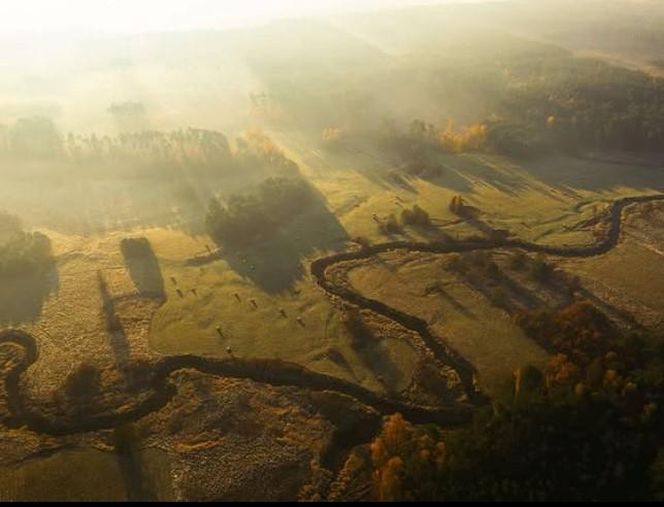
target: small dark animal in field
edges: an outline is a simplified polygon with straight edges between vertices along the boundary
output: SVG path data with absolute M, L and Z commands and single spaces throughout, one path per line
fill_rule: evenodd
M 254 308 L 257 308 L 258 307 L 256 302 L 254 298 L 250 299 L 250 303 L 252 304 Z
M 216 330 L 219 335 L 219 336 L 223 338 L 224 336 L 220 326 L 218 326 L 217 325 Z
M 181 290 L 180 289 L 176 289 L 177 294 L 182 298 L 183 296 L 183 294 Z
M 280 310 L 280 314 L 284 317 L 287 317 L 285 310 L 282 307 Z
M 299 325 L 301 325 L 303 327 L 305 326 L 304 322 L 302 318 L 303 317 L 297 317 L 296 319 Z
M 197 296 L 197 290 L 194 288 L 192 288 L 191 291 L 194 295 L 195 296 Z
M 171 277 L 171 280 L 174 285 L 177 285 L 177 281 L 176 281 L 175 277 Z
M 226 350 L 228 354 L 232 357 L 233 356 L 233 352 L 231 347 L 229 346 L 227 346 Z
M 212 251 L 209 245 L 207 243 L 205 246 L 208 252 L 211 253 Z
M 241 300 L 241 299 L 238 293 L 235 293 L 234 295 L 238 302 L 242 301 Z

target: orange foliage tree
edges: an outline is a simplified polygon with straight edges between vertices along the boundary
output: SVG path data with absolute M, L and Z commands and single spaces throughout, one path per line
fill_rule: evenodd
M 373 477 L 376 499 L 383 501 L 411 500 L 415 498 L 421 498 L 421 494 L 418 490 L 429 488 L 436 475 L 441 469 L 445 461 L 446 451 L 445 444 L 423 430 L 411 425 L 398 413 L 386 418 L 382 433 L 371 443 L 371 455 L 374 468 Z
M 439 133 L 439 140 L 444 150 L 453 153 L 458 153 L 481 150 L 485 144 L 487 136 L 487 126 L 482 123 L 474 124 L 462 129 L 457 130 L 454 126 L 453 121 L 450 119 L 445 129 Z

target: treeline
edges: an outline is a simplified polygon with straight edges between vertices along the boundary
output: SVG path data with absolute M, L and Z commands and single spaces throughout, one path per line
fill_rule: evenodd
M 214 197 L 210 202 L 205 222 L 208 233 L 218 243 L 230 245 L 243 245 L 270 235 L 280 226 L 285 224 L 297 215 L 305 211 L 314 198 L 313 192 L 309 185 L 301 178 L 285 177 L 278 177 L 265 180 L 252 191 L 231 196 L 224 206 Z
M 636 151 L 645 150 L 661 151 L 664 144 L 664 79 L 657 79 L 640 72 L 612 66 L 598 60 L 574 58 L 567 55 L 549 57 L 548 61 L 508 61 L 505 67 L 511 76 L 507 92 L 500 102 L 498 113 L 503 120 L 490 122 L 488 141 L 499 149 L 507 151 L 515 149 L 542 150 L 550 147 L 569 150 L 592 148 Z
M 375 497 L 382 500 L 495 501 L 590 501 L 594 500 L 629 501 L 664 499 L 664 455 L 661 444 L 663 435 L 664 348 L 655 337 L 637 333 L 626 335 L 613 327 L 606 317 L 588 302 L 576 302 L 565 308 L 523 313 L 517 320 L 534 336 L 541 336 L 556 352 L 545 372 L 531 366 L 515 371 L 515 388 L 512 398 L 494 400 L 493 406 L 479 412 L 471 426 L 460 430 L 446 432 L 434 426 L 414 427 L 397 415 L 388 420 L 381 434 L 371 446 Z
M 78 134 L 70 133 L 65 136 L 61 134 L 52 120 L 42 117 L 32 117 L 17 120 L 13 125 L 0 127 L 0 155 L 24 159 L 57 159 L 72 162 L 130 162 L 134 164 L 175 164 L 224 165 L 232 159 L 229 143 L 224 135 L 218 132 L 192 128 L 168 132 L 150 131 L 120 134 L 116 136 L 98 136 L 94 133 L 88 134 Z
M 283 153 L 265 133 L 256 129 L 248 130 L 243 137 L 236 138 L 236 149 L 232 148 L 227 138 L 221 132 L 191 128 L 172 131 L 145 131 L 119 134 L 115 136 L 69 133 L 64 137 L 50 119 L 41 117 L 21 118 L 11 126 L 0 126 L 0 157 L 16 160 L 41 160 L 58 161 L 75 164 L 111 165 L 135 170 L 139 169 L 143 174 L 153 172 L 158 173 L 181 168 L 191 171 L 198 171 L 218 173 L 244 170 L 248 168 L 269 166 L 285 174 L 298 172 L 296 164 L 285 157 Z
M 232 162 L 232 156 L 229 144 L 225 136 L 219 132 L 197 129 L 188 129 L 169 132 L 149 131 L 133 133 L 124 133 L 113 137 L 105 136 L 68 134 L 63 146 L 63 154 L 69 161 L 78 162 L 107 161 L 113 163 L 129 163 L 141 165 L 155 166 L 176 165 L 223 168 Z

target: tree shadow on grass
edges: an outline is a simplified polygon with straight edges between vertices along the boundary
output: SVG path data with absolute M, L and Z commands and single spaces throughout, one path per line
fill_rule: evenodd
M 435 292 L 448 302 L 455 310 L 461 313 L 468 318 L 476 319 L 477 317 L 475 313 L 461 303 L 453 296 L 449 292 L 445 290 L 442 284 L 437 284 Z
M 98 275 L 99 288 L 102 300 L 102 308 L 106 322 L 106 327 L 109 337 L 111 348 L 116 359 L 116 363 L 120 366 L 125 366 L 130 358 L 130 354 L 129 343 L 125 331 L 117 314 L 114 301 L 108 289 L 107 284 L 100 271 Z
M 399 368 L 383 345 L 384 338 L 374 332 L 370 325 L 366 323 L 361 313 L 356 309 L 350 309 L 344 317 L 346 329 L 350 332 L 351 342 L 351 347 L 363 364 L 372 372 L 388 394 L 395 395 L 397 391 L 397 387 L 403 376 Z
M 127 500 L 132 501 L 157 501 L 158 497 L 155 490 L 155 486 L 145 471 L 142 454 L 140 447 L 140 440 L 136 428 L 130 423 L 115 427 L 113 431 L 116 455 L 127 493 Z
M 140 295 L 160 299 L 165 299 L 164 287 L 164 283 L 159 264 L 156 256 L 149 242 L 146 238 L 126 238 L 121 241 L 120 246 L 128 272 Z
M 650 161 L 647 155 L 640 160 L 635 157 L 631 161 L 624 158 L 623 154 L 609 154 L 604 158 L 580 156 L 573 157 L 567 156 L 552 157 L 529 163 L 526 169 L 531 175 L 546 184 L 568 193 L 572 193 L 572 196 L 579 196 L 573 189 L 593 191 L 611 190 L 617 187 L 648 188 L 661 188 L 661 164 L 654 157 Z
M 393 395 L 397 394 L 397 387 L 403 376 L 402 372 L 394 362 L 390 355 L 382 345 L 382 340 L 378 338 L 373 337 L 361 346 L 354 348 L 360 359 L 369 370 L 373 372 L 376 377 L 388 394 Z

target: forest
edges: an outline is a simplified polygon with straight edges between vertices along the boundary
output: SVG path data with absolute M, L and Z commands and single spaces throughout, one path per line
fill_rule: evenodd
M 375 489 L 382 500 L 507 501 L 651 501 L 664 499 L 662 454 L 656 449 L 663 436 L 661 414 L 657 408 L 664 400 L 664 348 L 661 342 L 653 346 L 653 338 L 642 334 L 625 335 L 618 332 L 591 303 L 582 301 L 557 311 L 537 311 L 518 315 L 515 320 L 534 336 L 546 337 L 555 352 L 545 372 L 533 366 L 524 366 L 515 373 L 514 397 L 494 400 L 491 407 L 478 413 L 469 427 L 457 432 L 445 432 L 434 426 L 413 427 L 396 414 L 387 421 L 380 436 L 371 445 Z
M 407 126 L 391 121 L 384 124 L 378 135 L 379 146 L 398 153 L 417 167 L 423 167 L 422 160 L 430 150 L 448 153 L 486 151 L 519 158 L 547 156 L 557 152 L 579 154 L 591 150 L 608 150 L 642 152 L 661 152 L 664 142 L 664 79 L 652 77 L 641 72 L 618 67 L 596 59 L 574 57 L 571 53 L 558 47 L 533 42 L 499 38 L 494 47 L 471 42 L 461 55 L 449 56 L 433 65 L 429 86 L 440 97 L 462 93 L 473 96 L 486 103 L 473 122 L 457 126 L 451 117 L 444 125 L 437 125 L 415 118 Z M 414 169 L 417 174 L 426 169 Z

